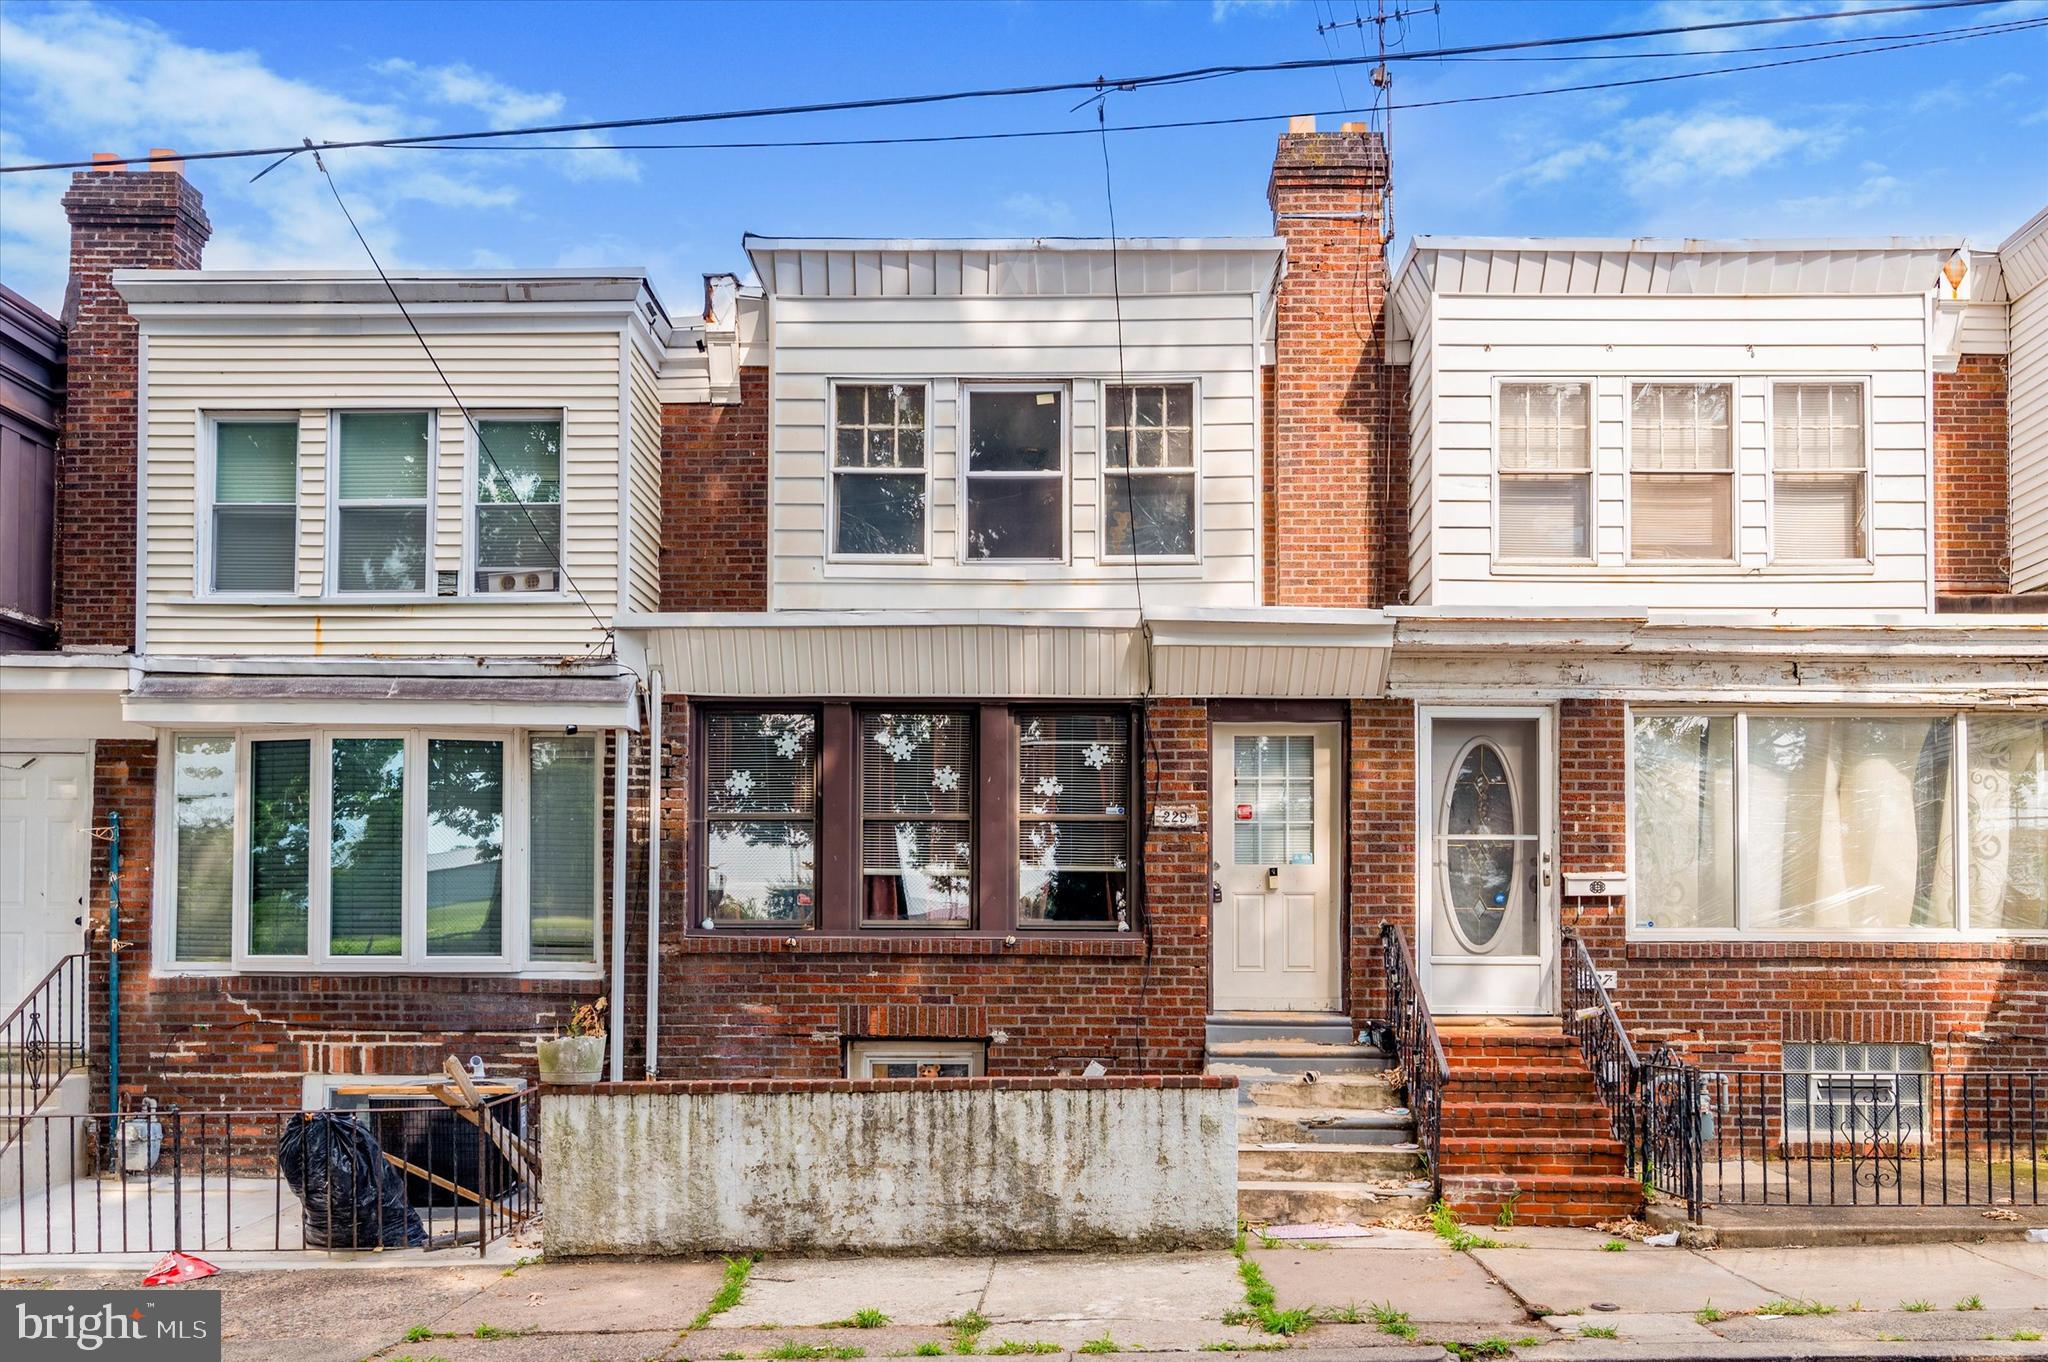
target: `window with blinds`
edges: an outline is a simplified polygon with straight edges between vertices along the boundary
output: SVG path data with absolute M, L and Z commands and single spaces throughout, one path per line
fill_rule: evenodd
M 952 712 L 869 712 L 860 715 L 861 912 L 864 922 L 965 927 L 972 918 L 972 795 L 975 780 L 972 714 Z
M 253 956 L 304 956 L 309 950 L 309 937 L 312 744 L 308 738 L 254 741 L 249 744 L 250 827 L 248 858 L 248 953 Z
M 477 420 L 475 561 L 474 584 L 479 592 L 553 590 L 560 587 L 554 575 L 559 558 L 562 505 L 562 421 L 558 418 L 486 418 Z
M 1833 561 L 1862 559 L 1867 552 L 1866 501 L 1867 449 L 1861 384 L 1851 383 L 1789 383 L 1774 385 L 1772 405 L 1773 558 L 1779 561 Z
M 1019 922 L 1024 924 L 1128 926 L 1130 917 L 1129 886 L 1131 766 L 1128 721 L 1123 715 L 1056 711 L 1021 711 L 1017 716 Z
M 222 420 L 215 423 L 213 483 L 211 590 L 218 592 L 292 593 L 296 587 L 297 447 L 299 430 L 295 420 Z
M 428 587 L 430 550 L 431 450 L 432 412 L 344 412 L 337 417 L 336 514 L 333 589 L 337 592 L 423 593 Z
M 233 734 L 179 734 L 173 744 L 172 798 L 173 802 L 176 916 L 172 938 L 172 958 L 179 963 L 227 962 L 231 951 L 236 785 L 236 741 Z
M 406 894 L 406 739 L 395 737 L 334 738 L 331 748 L 328 890 L 330 915 L 328 950 L 335 956 L 399 956 L 405 952 L 404 929 Z
M 1734 559 L 1734 478 L 1731 386 L 1724 384 L 1657 383 L 1634 385 L 1631 406 L 1630 497 L 1631 557 L 1639 561 L 1723 561 Z
M 706 832 L 706 925 L 725 923 L 810 924 L 816 915 L 815 859 L 818 809 L 817 717 L 808 712 L 714 712 L 704 721 Z
M 600 766 L 598 739 L 594 735 L 534 734 L 528 741 L 528 841 L 529 958 L 538 962 L 591 962 L 595 960 L 598 892 L 599 782 Z
M 1581 383 L 1510 383 L 1501 385 L 1499 399 L 1498 458 L 1498 553 L 1503 560 L 1585 560 L 1591 556 L 1592 475 L 1588 386 Z
M 1120 558 L 1189 558 L 1195 556 L 1196 484 L 1194 465 L 1194 390 L 1191 384 L 1109 386 L 1106 393 L 1104 503 L 1104 554 Z

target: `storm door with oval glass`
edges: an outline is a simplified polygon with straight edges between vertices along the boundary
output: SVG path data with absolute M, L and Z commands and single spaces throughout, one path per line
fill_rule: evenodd
M 1429 756 L 1429 778 L 1421 785 L 1423 846 L 1419 951 L 1426 995 L 1433 1011 L 1446 1014 L 1540 1014 L 1554 1011 L 1556 867 L 1552 835 L 1548 713 L 1541 712 L 1487 713 L 1449 711 L 1425 714 L 1425 750 Z

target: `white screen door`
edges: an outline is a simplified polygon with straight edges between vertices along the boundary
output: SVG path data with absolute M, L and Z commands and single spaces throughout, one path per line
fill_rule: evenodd
M 61 958 L 82 949 L 88 804 L 87 758 L 79 753 L 0 751 L 0 1016 L 15 1007 Z
M 1478 714 L 1468 711 L 1436 711 L 1423 715 L 1427 778 L 1420 784 L 1421 868 L 1419 902 L 1421 972 L 1430 1009 L 1442 1014 L 1542 1014 L 1554 1012 L 1556 870 L 1552 836 L 1548 713 L 1523 711 Z
M 1336 805 L 1335 773 L 1339 730 L 1335 724 L 1218 724 L 1213 731 L 1212 851 L 1216 888 L 1212 934 L 1213 1005 L 1219 1010 L 1331 1011 L 1339 1006 Z

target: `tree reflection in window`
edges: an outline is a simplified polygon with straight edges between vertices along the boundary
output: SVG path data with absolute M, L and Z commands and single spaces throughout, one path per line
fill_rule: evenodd
M 867 713 L 861 716 L 860 766 L 861 770 L 863 916 L 868 921 L 962 926 L 971 920 L 972 853 L 971 804 L 973 773 L 972 718 L 964 713 Z
M 1049 711 L 1020 715 L 1018 733 L 1019 823 L 1019 921 L 1050 925 L 1129 925 L 1128 884 L 1130 774 L 1126 719 L 1112 714 Z
M 816 914 L 814 872 L 817 806 L 817 723 L 814 715 L 800 712 L 724 712 L 707 714 L 704 729 L 706 747 L 705 796 L 707 813 L 705 926 L 738 923 L 809 924 Z

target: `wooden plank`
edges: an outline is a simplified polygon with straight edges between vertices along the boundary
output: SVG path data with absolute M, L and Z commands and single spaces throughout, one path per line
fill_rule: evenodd
M 426 1180 L 434 1185 L 451 1192 L 482 1207 L 486 1199 L 481 1194 L 459 1185 L 450 1180 L 411 1163 L 385 1150 L 382 1155 L 389 1163 L 411 1175 Z

